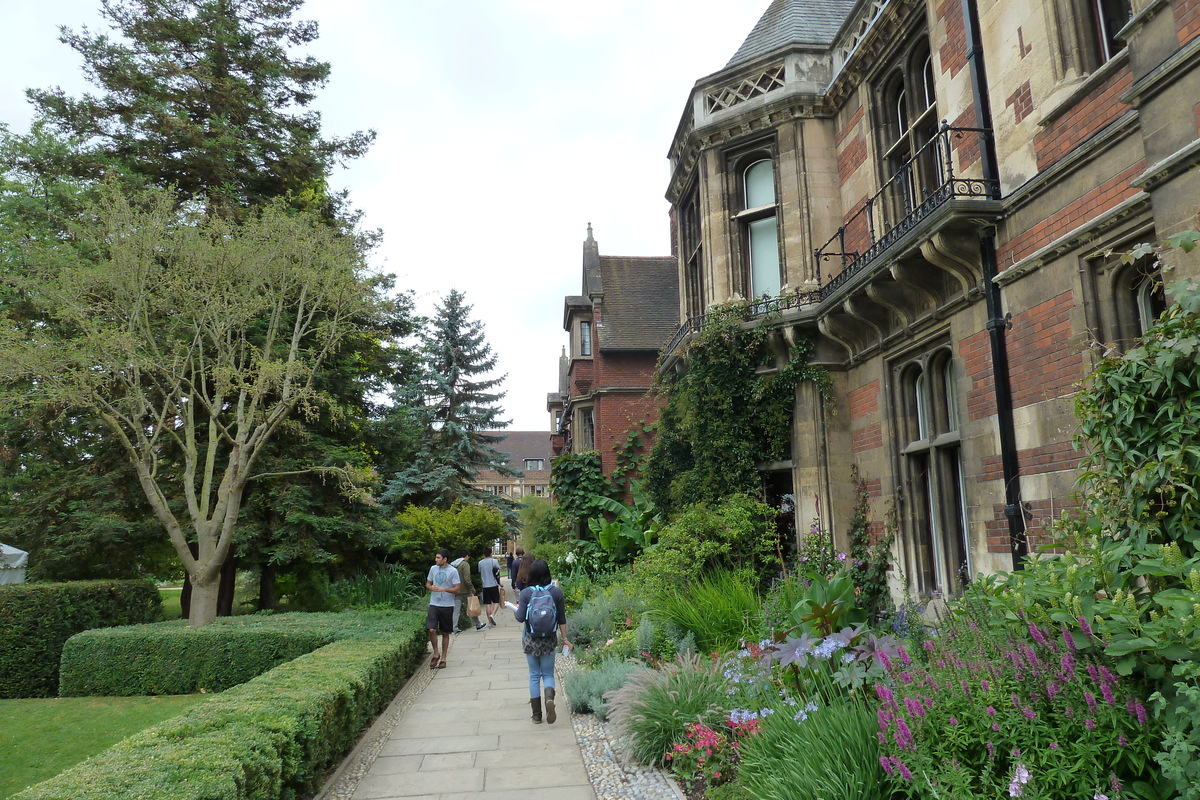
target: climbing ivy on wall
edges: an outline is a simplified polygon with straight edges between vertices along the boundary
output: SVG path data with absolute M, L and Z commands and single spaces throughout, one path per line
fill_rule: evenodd
M 660 375 L 659 392 L 667 398 L 659 420 L 658 440 L 647 463 L 645 482 L 652 499 L 671 516 L 690 504 L 719 501 L 735 493 L 761 494 L 761 478 L 757 465 L 789 458 L 795 391 L 801 381 L 814 380 L 824 389 L 829 379 L 825 369 L 810 365 L 814 342 L 803 338 L 790 348 L 788 363 L 778 370 L 764 371 L 773 362 L 768 344 L 769 318 L 747 327 L 742 307 L 732 306 L 709 316 L 707 324 L 689 344 L 684 354 L 687 369 L 680 374 Z

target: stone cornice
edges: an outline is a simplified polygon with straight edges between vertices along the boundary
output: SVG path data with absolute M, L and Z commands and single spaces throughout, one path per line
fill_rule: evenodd
M 1200 162 L 1200 138 L 1185 146 L 1169 156 L 1150 166 L 1140 175 L 1131 182 L 1133 186 L 1148 192 L 1153 190 L 1169 180 L 1197 166 Z
M 1127 103 L 1136 108 L 1173 84 L 1182 74 L 1195 68 L 1200 61 L 1200 37 L 1189 42 L 1178 50 L 1147 74 L 1138 79 L 1131 88 L 1118 99 L 1122 102 Z

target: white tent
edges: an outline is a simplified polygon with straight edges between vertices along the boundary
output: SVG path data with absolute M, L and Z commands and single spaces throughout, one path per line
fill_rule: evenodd
M 28 560 L 28 553 L 15 547 L 0 543 L 0 585 L 24 583 L 25 579 Z

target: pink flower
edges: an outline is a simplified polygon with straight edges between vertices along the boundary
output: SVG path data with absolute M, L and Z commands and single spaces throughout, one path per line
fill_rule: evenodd
M 890 760 L 887 756 L 880 756 L 879 760 L 882 767 L 885 772 L 888 776 L 892 776 L 894 773 Z
M 995 708 L 990 705 L 986 707 L 986 712 L 989 717 L 994 717 L 997 712 Z

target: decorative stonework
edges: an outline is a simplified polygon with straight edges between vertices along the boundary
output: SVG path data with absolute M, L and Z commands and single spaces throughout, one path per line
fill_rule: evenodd
M 767 68 L 757 75 L 743 79 L 736 84 L 722 87 L 708 91 L 705 96 L 706 110 L 709 113 L 726 109 L 783 87 L 785 68 L 783 62 Z

